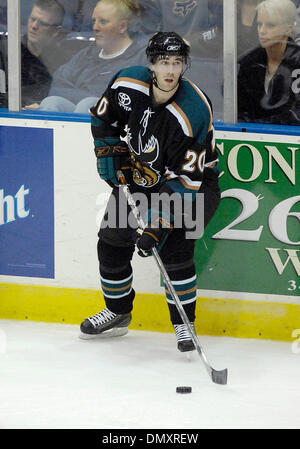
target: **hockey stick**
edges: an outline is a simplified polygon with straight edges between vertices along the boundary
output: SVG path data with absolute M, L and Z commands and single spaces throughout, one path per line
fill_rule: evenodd
M 183 322 L 187 327 L 193 342 L 201 358 L 212 381 L 215 383 L 223 385 L 227 384 L 227 378 L 228 370 L 226 369 L 219 371 L 215 370 L 210 364 L 200 344 L 194 329 L 193 328 L 190 323 L 180 300 L 172 284 L 168 274 L 164 266 L 156 248 L 152 248 L 152 253 L 164 280 L 168 288 Z M 126 183 L 125 179 L 121 171 L 117 171 L 117 176 L 121 185 L 122 185 L 123 192 L 132 211 L 137 221 L 139 227 L 142 229 L 146 228 L 137 206 Z

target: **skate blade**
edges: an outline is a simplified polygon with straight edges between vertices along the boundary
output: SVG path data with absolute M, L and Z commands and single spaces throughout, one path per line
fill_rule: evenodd
M 127 327 L 123 327 L 117 328 L 117 327 L 106 331 L 99 334 L 90 334 L 80 333 L 79 336 L 80 339 L 85 340 L 105 339 L 107 338 L 118 337 L 126 335 L 128 333 L 128 329 Z

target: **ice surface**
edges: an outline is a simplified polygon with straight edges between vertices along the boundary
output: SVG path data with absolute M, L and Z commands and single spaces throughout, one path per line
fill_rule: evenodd
M 175 336 L 171 334 L 130 330 L 126 336 L 112 339 L 85 341 L 78 338 L 80 327 L 72 325 L 40 323 L 25 321 L 0 320 L 0 428 L 9 429 L 163 429 L 300 428 L 299 404 L 300 400 L 300 353 L 293 352 L 291 343 L 260 340 L 251 340 L 222 337 L 198 336 L 212 366 L 216 369 L 229 368 L 228 385 L 215 385 L 210 379 L 197 352 L 190 361 L 176 349 Z M 193 393 L 184 395 L 176 393 L 176 386 L 192 386 Z

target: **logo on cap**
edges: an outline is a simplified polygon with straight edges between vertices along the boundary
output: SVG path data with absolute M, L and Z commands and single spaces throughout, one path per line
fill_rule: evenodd
M 167 51 L 176 51 L 180 49 L 180 46 L 178 45 L 170 45 L 167 47 Z

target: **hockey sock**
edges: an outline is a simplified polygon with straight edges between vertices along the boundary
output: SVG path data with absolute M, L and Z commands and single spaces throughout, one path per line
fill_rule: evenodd
M 132 273 L 127 277 L 128 271 L 127 273 L 123 272 L 119 273 L 118 276 L 112 276 L 110 272 L 110 274 L 104 272 L 100 275 L 102 290 L 107 308 L 116 314 L 120 314 L 129 313 L 133 308 L 132 304 L 135 294 L 135 293 L 132 287 L 132 280 L 133 278 Z M 120 279 L 116 279 L 116 277 L 120 277 Z
M 108 309 L 117 314 L 123 314 L 131 312 L 133 306 L 132 304 L 135 296 L 135 292 L 132 286 L 133 275 L 130 261 L 131 257 L 131 248 L 118 248 L 99 240 L 98 248 L 98 252 L 100 272 L 100 277 L 101 285 L 106 305 Z
M 182 270 L 168 272 L 171 282 L 183 306 L 187 316 L 190 322 L 194 322 L 195 318 L 196 298 L 197 291 L 196 280 L 196 275 L 194 265 L 192 267 Z M 181 317 L 177 309 L 175 302 L 166 286 L 165 288 L 166 297 L 170 313 L 170 316 L 172 324 L 182 324 L 183 322 Z

